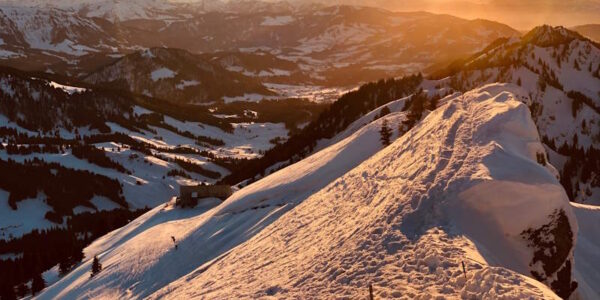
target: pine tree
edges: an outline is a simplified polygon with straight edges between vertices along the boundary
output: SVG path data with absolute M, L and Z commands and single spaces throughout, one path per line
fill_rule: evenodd
M 99 273 L 102 269 L 102 265 L 100 264 L 98 259 L 97 256 L 94 256 L 93 262 L 92 265 L 92 269 L 90 277 L 92 277 Z
M 386 106 L 382 108 L 379 115 L 379 118 L 383 117 L 391 113 L 390 109 Z
M 17 290 L 17 295 L 19 299 L 24 298 L 28 292 L 28 287 L 24 284 L 22 283 L 18 285 Z
M 382 124 L 382 126 L 380 130 L 380 135 L 381 135 L 380 139 L 383 145 L 386 146 L 390 145 L 390 141 L 392 132 L 388 125 L 387 120 L 384 120 Z
M 545 153 L 538 153 L 540 152 L 536 153 L 537 162 L 542 165 L 545 166 L 547 165 L 546 158 L 544 154 Z
M 541 91 L 544 92 L 546 91 L 547 84 L 543 76 L 539 76 L 538 79 L 538 86 Z
M 0 283 L 0 299 L 5 300 L 16 300 L 17 298 L 14 288 L 9 282 L 2 283 Z
M 41 273 L 36 273 L 38 274 L 34 275 L 32 282 L 31 290 L 32 296 L 33 296 L 44 289 L 46 284 L 42 276 L 41 277 Z
M 59 275 L 62 276 L 66 275 L 70 270 L 70 267 L 67 261 L 64 260 L 59 262 Z

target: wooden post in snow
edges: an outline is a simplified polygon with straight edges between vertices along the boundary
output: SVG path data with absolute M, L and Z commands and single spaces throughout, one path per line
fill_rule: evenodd
M 373 289 L 372 284 L 369 284 L 369 298 L 370 300 L 374 300 L 373 291 Z

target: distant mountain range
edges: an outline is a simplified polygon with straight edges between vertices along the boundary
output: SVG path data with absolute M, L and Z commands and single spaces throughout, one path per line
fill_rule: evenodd
M 161 47 L 185 49 L 193 54 L 201 54 L 208 58 L 213 52 L 217 58 L 227 52 L 227 59 L 220 59 L 220 64 L 229 71 L 237 72 L 247 77 L 253 77 L 264 83 L 316 85 L 330 87 L 355 86 L 363 82 L 413 73 L 432 65 L 457 59 L 480 49 L 496 38 L 519 35 L 516 30 L 498 23 L 480 20 L 472 21 L 426 13 L 396 13 L 374 8 L 308 6 L 300 8 L 265 3 L 254 10 L 218 11 L 207 13 L 198 8 L 198 4 L 170 4 L 158 5 L 159 1 L 137 1 L 129 2 L 106 1 L 93 4 L 84 2 L 71 6 L 59 2 L 51 6 L 1 5 L 0 11 L 0 63 L 22 69 L 61 74 L 82 79 L 125 55 L 147 48 Z M 271 57 L 266 65 L 237 65 L 245 61 L 256 61 L 264 55 Z M 118 18 L 104 11 L 119 11 Z M 250 95 L 258 90 L 251 88 L 246 91 Z M 240 89 L 232 88 L 232 93 Z
M 511 0 L 422 0 L 418 1 L 406 0 L 289 0 L 294 3 L 312 3 L 317 2 L 329 5 L 338 4 L 372 6 L 397 11 L 428 11 L 438 13 L 449 14 L 470 19 L 482 18 L 501 22 L 522 30 L 528 30 L 541 24 L 572 26 L 589 23 L 596 23 L 600 14 L 600 0 L 571 0 L 567 1 L 557 0 L 531 0 L 527 1 Z

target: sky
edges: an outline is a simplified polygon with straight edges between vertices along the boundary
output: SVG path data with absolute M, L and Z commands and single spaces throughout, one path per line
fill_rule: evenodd
M 444 13 L 471 19 L 482 18 L 501 22 L 520 30 L 528 30 L 538 25 L 544 24 L 570 26 L 594 23 L 600 23 L 600 0 L 317 0 L 327 4 L 353 4 L 375 6 L 397 11 L 410 11 L 421 10 L 440 13 Z M 293 0 L 297 1 L 312 1 L 310 0 Z

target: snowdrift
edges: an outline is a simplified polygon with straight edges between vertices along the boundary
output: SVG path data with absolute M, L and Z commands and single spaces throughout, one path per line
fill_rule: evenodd
M 459 96 L 453 96 L 443 100 L 444 105 L 430 114 L 418 125 L 379 153 L 379 120 L 365 126 L 346 139 L 239 191 L 221 205 L 203 214 L 177 219 L 164 218 L 164 222 L 145 226 L 129 237 L 95 243 L 91 247 L 100 258 L 105 270 L 89 279 L 89 260 L 43 293 L 39 298 L 207 298 L 212 299 L 273 297 L 282 298 L 331 296 L 342 297 L 367 296 L 369 283 L 373 285 L 377 298 L 414 297 L 423 295 L 476 298 L 557 298 L 551 289 L 528 276 L 534 276 L 552 287 L 559 294 L 571 293 L 571 266 L 573 262 L 573 245 L 577 229 L 572 210 L 551 166 L 538 163 L 535 157 L 544 151 L 528 109 L 510 91 L 517 87 L 490 85 Z M 158 207 L 143 218 L 157 218 L 173 210 Z M 394 113 L 386 117 L 392 124 L 402 119 L 402 113 Z M 122 229 L 129 231 L 142 224 L 137 221 Z M 174 248 L 170 236 L 176 236 L 178 248 Z M 543 253 L 552 253 L 556 260 L 548 260 Z M 111 236 L 124 236 L 117 231 Z
M 577 245 L 575 251 L 575 259 L 576 261 L 574 274 L 579 284 L 578 292 L 582 299 L 600 299 L 600 287 L 597 282 L 600 282 L 600 207 L 597 206 L 572 203 L 573 209 L 577 217 L 577 221 L 579 226 L 579 231 L 577 239 Z

